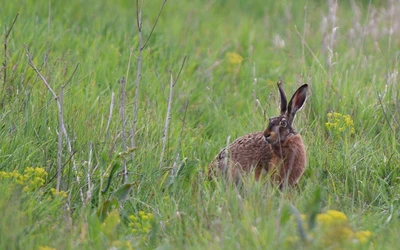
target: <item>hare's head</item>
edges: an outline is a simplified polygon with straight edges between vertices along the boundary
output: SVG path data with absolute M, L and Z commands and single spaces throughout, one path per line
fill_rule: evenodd
M 265 138 L 268 144 L 272 144 L 273 145 L 285 141 L 287 137 L 288 137 L 296 133 L 292 125 L 297 111 L 301 109 L 306 101 L 308 84 L 305 84 L 298 88 L 292 97 L 288 105 L 285 93 L 282 86 L 282 80 L 278 81 L 278 86 L 280 94 L 281 102 L 281 112 L 279 116 L 270 118 L 268 127 L 264 132 Z

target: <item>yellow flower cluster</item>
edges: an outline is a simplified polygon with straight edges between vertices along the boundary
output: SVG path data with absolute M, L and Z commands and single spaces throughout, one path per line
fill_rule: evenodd
M 322 240 L 323 244 L 329 246 L 333 245 L 337 243 L 344 243 L 353 238 L 353 231 L 349 227 L 347 219 L 347 216 L 343 213 L 339 211 L 333 210 L 328 210 L 327 212 L 322 214 L 318 214 L 316 219 L 319 225 L 323 236 Z
M 16 184 L 17 184 L 23 187 L 23 191 L 26 192 L 32 191 L 36 190 L 41 187 L 45 184 L 45 180 L 48 174 L 43 168 L 35 167 L 37 168 L 29 167 L 24 170 L 22 174 L 21 174 L 14 170 L 14 171 L 10 172 L 0 171 L 0 179 L 7 179 L 14 180 Z
M 128 241 L 122 241 L 116 240 L 118 241 L 113 241 L 111 244 L 113 247 L 109 249 L 117 249 L 132 250 L 134 249 L 130 242 Z
M 326 248 L 334 248 L 339 245 L 344 244 L 362 244 L 366 243 L 370 240 L 373 235 L 373 233 L 369 231 L 353 231 L 348 222 L 347 216 L 343 213 L 339 211 L 335 210 L 328 210 L 327 212 L 323 213 L 317 215 L 316 220 L 317 224 L 316 227 L 310 234 L 312 240 L 317 243 L 318 242 Z M 299 237 L 287 237 L 287 243 L 291 244 L 295 244 L 299 241 Z M 300 219 L 304 222 L 308 221 L 307 220 L 307 216 L 302 214 Z
M 129 224 L 129 225 L 132 229 L 132 233 L 148 233 L 150 232 L 152 228 L 153 216 L 151 213 L 147 213 L 143 211 L 139 211 L 138 216 L 132 215 L 129 216 L 130 223 Z
M 318 214 L 316 218 L 320 229 L 323 235 L 322 241 L 329 246 L 337 243 L 352 242 L 364 243 L 368 241 L 372 236 L 372 232 L 368 231 L 361 231 L 357 232 L 353 231 L 348 223 L 347 216 L 343 213 L 339 211 L 335 210 L 328 210 L 326 213 Z
M 347 216 L 343 213 L 339 211 L 333 210 L 328 210 L 326 213 L 320 214 L 317 215 L 317 220 L 320 224 L 324 225 L 341 224 L 347 222 Z
M 58 191 L 54 188 L 51 188 L 50 191 L 51 193 L 54 197 L 67 198 L 68 196 L 67 192 L 63 191 Z
M 226 58 L 227 58 L 229 63 L 232 64 L 241 64 L 243 60 L 243 57 L 237 53 L 233 52 L 227 52 L 226 54 Z
M 47 246 L 40 246 L 39 245 L 38 250 L 56 250 L 56 248 L 52 248 Z
M 353 135 L 355 133 L 354 122 L 350 116 L 351 115 L 344 115 L 340 113 L 334 112 L 332 112 L 327 114 L 328 122 L 325 123 L 326 128 L 336 133 L 349 132 Z
M 355 232 L 355 238 L 358 242 L 363 243 L 367 242 L 372 236 L 373 235 L 372 232 L 368 231 L 357 231 L 359 232 Z

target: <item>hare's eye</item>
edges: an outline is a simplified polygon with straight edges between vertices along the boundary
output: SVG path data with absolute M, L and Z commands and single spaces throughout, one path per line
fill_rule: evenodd
M 282 127 L 286 127 L 287 125 L 287 124 L 286 120 L 282 120 L 281 122 L 280 120 L 280 126 Z

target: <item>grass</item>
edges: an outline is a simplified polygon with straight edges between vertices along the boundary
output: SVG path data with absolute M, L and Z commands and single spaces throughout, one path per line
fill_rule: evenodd
M 0 61 L 7 57 L 7 65 L 1 69 L 0 164 L 0 211 L 0 249 L 213 249 L 312 248 L 397 249 L 399 230 L 400 159 L 398 53 L 400 30 L 398 30 L 400 3 L 344 2 L 294 1 L 167 1 L 157 25 L 143 53 L 136 139 L 134 155 L 121 145 L 121 85 L 118 80 L 124 77 L 127 81 L 125 114 L 127 131 L 132 127 L 139 36 L 136 24 L 135 1 L 71 1 L 67 3 L 29 0 L 4 3 L 0 9 L 0 30 L 6 31 L 20 13 L 7 40 L 7 52 L 1 47 Z M 310 97 L 295 121 L 295 126 L 302 135 L 307 148 L 308 165 L 297 190 L 279 191 L 267 184 L 248 180 L 240 190 L 221 179 L 210 181 L 206 178 L 206 166 L 227 142 L 247 133 L 264 130 L 268 117 L 277 115 L 279 103 L 276 82 L 282 76 L 286 92 L 291 94 L 302 82 L 311 85 Z M 56 93 L 71 78 L 64 94 L 63 116 L 74 154 L 72 160 L 64 137 L 62 160 L 63 166 L 61 189 L 56 191 L 59 117 L 55 100 L 27 62 L 24 45 L 28 47 L 34 62 Z M 163 1 L 145 1 L 143 7 L 143 37 L 147 40 Z M 176 79 L 185 55 L 187 57 L 180 76 L 174 87 L 166 149 L 160 168 L 163 134 L 168 104 L 170 73 Z M 127 163 L 129 181 L 124 184 L 122 173 L 124 159 Z M 331 117 L 334 112 L 338 114 L 336 120 Z M 109 127 L 110 105 L 112 115 Z

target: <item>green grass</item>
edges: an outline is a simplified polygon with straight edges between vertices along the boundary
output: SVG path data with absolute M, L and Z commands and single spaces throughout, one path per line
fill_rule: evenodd
M 65 1 L 6 1 L 0 8 L 0 31 L 10 26 L 18 12 L 18 18 L 8 38 L 6 56 L 3 45 L 0 50 L 0 62 L 7 56 L 7 66 L 0 71 L 1 102 L 0 129 L 0 249 L 131 249 L 253 249 L 304 248 L 397 249 L 399 230 L 400 158 L 399 63 L 400 29 L 398 31 L 400 6 L 359 0 L 356 5 L 341 1 L 335 13 L 331 1 L 180 1 L 168 0 L 143 54 L 134 158 L 122 147 L 120 102 L 122 85 L 117 82 L 124 76 L 127 82 L 126 103 L 127 134 L 132 126 L 139 36 L 136 21 L 136 1 Z M 296 128 L 301 132 L 307 148 L 308 165 L 297 190 L 279 191 L 267 184 L 247 180 L 241 190 L 220 179 L 209 181 L 206 176 L 207 165 L 225 144 L 244 134 L 265 129 L 267 118 L 278 114 L 278 94 L 276 83 L 281 76 L 288 95 L 304 82 L 311 86 L 309 99 L 295 121 Z M 57 93 L 79 66 L 64 92 L 64 120 L 71 142 L 77 168 L 75 172 L 65 139 L 63 146 L 63 169 L 61 193 L 56 192 L 57 152 L 59 118 L 56 104 L 53 97 L 28 63 L 24 43 L 28 47 L 35 64 Z M 341 241 L 340 232 L 321 228 L 314 217 L 329 210 L 338 210 L 347 215 L 347 221 L 339 228 L 350 228 L 354 232 L 365 230 L 374 233 L 367 243 L 361 244 L 348 239 Z M 160 169 L 160 162 L 169 91 L 170 73 L 176 79 L 185 55 L 186 60 L 173 92 L 170 123 L 165 154 Z M 143 8 L 143 35 L 146 40 L 157 17 L 162 1 L 145 1 Z M 330 112 L 349 115 L 354 123 L 354 134 L 348 129 L 342 132 L 326 126 Z M 47 172 L 46 176 L 27 175 L 27 167 L 42 168 Z M 229 63 L 228 53 L 237 53 L 244 59 L 238 64 Z M 122 167 L 125 158 L 129 171 L 128 185 L 123 183 Z M 111 99 L 114 92 L 115 96 L 110 126 L 107 130 Z M 108 191 L 103 192 L 113 168 L 115 170 Z M 174 165 L 178 170 L 175 176 L 170 174 Z M 255 106 L 254 92 L 260 104 Z M 301 239 L 301 233 L 306 234 L 307 239 Z M 254 86 L 254 69 L 257 82 Z M 328 243 L 332 238 L 337 244 Z

